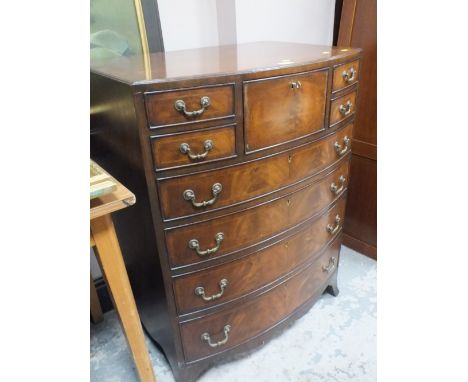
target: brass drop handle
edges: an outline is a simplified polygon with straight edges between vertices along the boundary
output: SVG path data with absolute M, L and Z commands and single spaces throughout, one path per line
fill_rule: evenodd
M 190 159 L 193 160 L 197 160 L 206 158 L 208 154 L 208 152 L 214 148 L 214 144 L 212 140 L 205 140 L 203 145 L 205 150 L 204 152 L 200 154 L 196 154 L 192 153 L 189 144 L 185 143 L 182 143 L 179 148 L 181 153 L 186 154 L 187 154 Z
M 330 224 L 328 224 L 326 228 L 327 232 L 328 232 L 332 235 L 334 235 L 340 228 L 340 224 L 339 224 L 341 220 L 340 216 L 337 214 L 335 217 L 335 226 L 333 226 Z
M 350 140 L 346 135 L 343 139 L 343 141 L 344 147 L 337 142 L 334 143 L 335 150 L 339 156 L 342 156 L 348 151 L 349 147 Z
M 341 185 L 339 188 L 334 182 L 330 185 L 330 191 L 336 195 L 337 195 L 343 191 L 346 180 L 347 179 L 343 176 L 340 176 L 339 181 Z
M 212 192 L 213 198 L 207 201 L 197 202 L 195 200 L 195 194 L 193 190 L 189 189 L 185 190 L 183 193 L 183 198 L 186 200 L 191 202 L 194 207 L 199 208 L 208 206 L 212 205 L 216 201 L 219 194 L 221 193 L 222 189 L 222 185 L 219 183 L 215 183 L 212 187 Z
M 351 101 L 349 99 L 344 105 L 342 104 L 340 105 L 339 110 L 342 115 L 345 116 L 349 115 L 351 112 L 352 107 L 353 105 Z
M 214 347 L 213 348 L 226 344 L 229 338 L 229 333 L 231 329 L 231 325 L 228 325 L 224 326 L 224 339 L 215 343 L 211 342 L 211 338 L 209 334 L 210 333 L 204 332 L 201 336 L 202 341 L 206 341 L 210 347 Z
M 291 81 L 289 84 L 291 88 L 291 89 L 296 90 L 294 89 L 299 89 L 303 86 L 302 85 L 300 81 Z
M 177 100 L 174 105 L 176 110 L 180 112 L 186 116 L 187 117 L 191 118 L 199 116 L 205 111 L 205 109 L 209 107 L 211 102 L 209 97 L 208 96 L 205 96 L 201 97 L 200 102 L 201 107 L 199 110 L 191 111 L 187 111 L 185 102 L 182 100 Z
M 322 270 L 325 272 L 330 273 L 335 269 L 337 262 L 337 258 L 335 257 L 331 257 L 329 260 L 329 264 L 326 266 L 322 266 Z
M 343 71 L 342 75 L 343 79 L 347 84 L 355 79 L 355 74 L 356 72 L 354 68 L 352 67 L 347 71 Z
M 200 287 L 195 288 L 195 293 L 197 296 L 201 296 L 204 301 L 211 301 L 215 300 L 219 298 L 223 295 L 225 289 L 228 285 L 228 283 L 227 279 L 223 279 L 219 282 L 220 292 L 218 293 L 208 297 L 205 295 L 205 291 L 204 287 L 198 286 Z
M 216 244 L 215 247 L 207 249 L 208 250 L 200 250 L 200 248 L 199 241 L 195 239 L 191 239 L 188 244 L 189 248 L 196 251 L 196 253 L 200 256 L 206 256 L 214 253 L 217 252 L 220 247 L 220 246 L 224 239 L 224 233 L 220 232 L 218 232 L 215 236 L 215 240 Z

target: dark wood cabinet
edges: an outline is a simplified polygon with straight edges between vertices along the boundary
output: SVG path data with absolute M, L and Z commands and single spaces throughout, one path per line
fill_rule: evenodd
M 360 50 L 285 43 L 257 43 L 154 54 L 143 62 L 136 57 L 114 60 L 92 70 L 92 156 L 134 191 L 138 204 L 113 216 L 143 324 L 150 336 L 162 346 L 178 381 L 193 381 L 208 367 L 228 359 L 233 355 L 258 346 L 307 311 L 323 292 L 338 293 L 336 282 L 350 171 L 349 163 L 357 110 L 358 83 L 361 79 Z
M 353 149 L 351 164 L 351 181 L 349 187 L 347 218 L 343 228 L 345 245 L 350 247 L 373 258 L 377 258 L 377 26 L 376 22 L 377 0 L 343 0 L 338 39 L 338 44 L 362 48 L 363 52 L 360 62 L 360 76 L 359 99 L 354 126 Z

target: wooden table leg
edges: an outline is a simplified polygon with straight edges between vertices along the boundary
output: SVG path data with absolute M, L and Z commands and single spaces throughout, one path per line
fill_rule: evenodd
M 102 321 L 103 319 L 103 315 L 101 307 L 97 293 L 92 275 L 90 275 L 90 305 L 91 317 L 94 324 L 98 323 Z
M 154 382 L 156 381 L 149 355 L 144 339 L 143 331 L 129 281 L 112 220 L 110 215 L 104 215 L 104 216 L 91 220 L 91 230 L 97 249 L 97 258 L 101 266 L 103 274 L 108 286 L 132 355 L 134 360 L 139 377 L 142 382 Z

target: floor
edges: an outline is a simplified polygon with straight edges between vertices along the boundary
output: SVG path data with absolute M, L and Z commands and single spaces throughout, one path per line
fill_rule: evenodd
M 337 381 L 376 382 L 376 262 L 344 246 L 341 251 L 340 267 L 338 276 L 339 296 L 335 297 L 325 294 L 306 315 L 295 322 L 291 327 L 262 347 L 249 355 L 211 369 L 201 376 L 199 382 L 243 382 L 253 380 L 257 382 L 284 381 L 300 382 Z M 91 325 L 91 382 L 139 382 L 115 313 L 112 311 L 105 314 L 104 322 L 97 325 Z M 147 341 L 158 382 L 174 382 L 169 366 L 161 353 L 147 337 Z

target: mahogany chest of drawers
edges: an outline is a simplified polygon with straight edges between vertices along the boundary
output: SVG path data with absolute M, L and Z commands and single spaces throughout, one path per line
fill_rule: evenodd
M 290 322 L 304 314 L 324 291 L 337 294 L 336 282 L 349 172 L 349 162 L 359 74 L 360 50 L 355 49 L 284 43 L 254 43 L 156 54 L 144 57 L 121 58 L 93 68 L 91 76 L 92 130 L 92 156 L 136 193 L 138 204 L 115 215 L 114 220 L 143 324 L 149 335 L 163 348 L 178 381 L 193 381 L 208 367 L 262 344 Z

